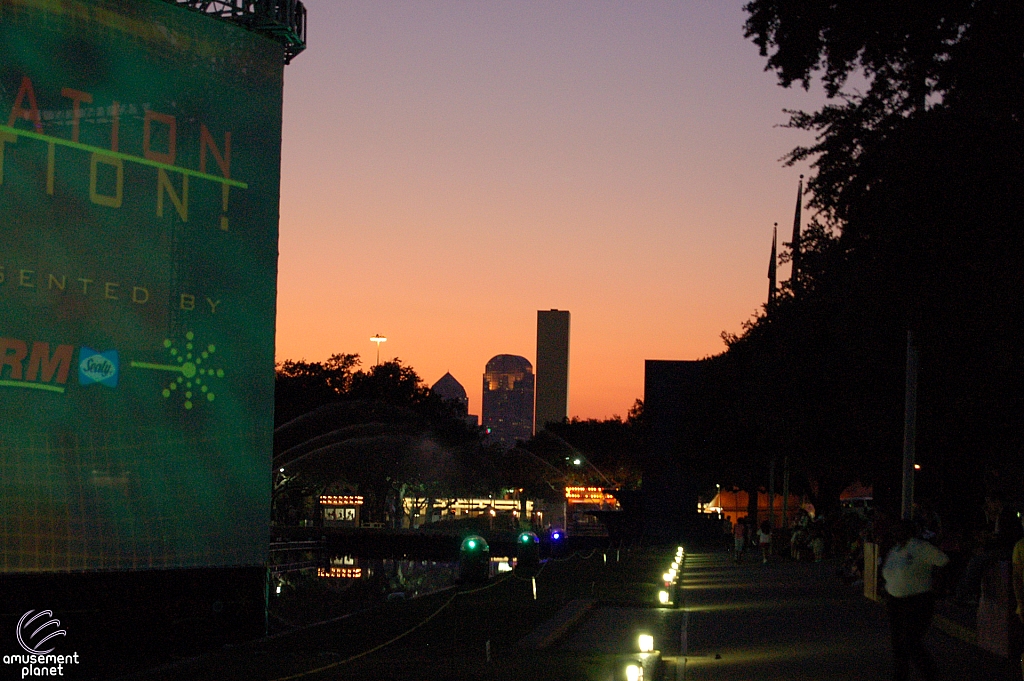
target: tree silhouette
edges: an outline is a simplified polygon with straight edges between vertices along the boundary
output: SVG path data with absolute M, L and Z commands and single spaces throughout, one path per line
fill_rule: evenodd
M 456 496 L 480 488 L 481 478 L 473 473 L 482 457 L 481 433 L 469 426 L 456 408 L 430 392 L 413 369 L 396 360 L 380 364 L 367 371 L 352 371 L 358 364 L 358 356 L 339 354 L 324 363 L 285 362 L 278 368 L 276 400 L 279 424 L 275 431 L 273 470 L 288 477 L 290 490 L 306 497 L 318 495 L 331 488 L 361 491 L 367 498 L 366 512 L 379 518 L 390 512 L 395 518 L 405 495 L 427 498 Z
M 741 336 L 727 336 L 728 352 L 709 361 L 708 401 L 695 415 L 709 443 L 726 441 L 740 453 L 722 453 L 721 467 L 741 478 L 743 469 L 763 471 L 765 460 L 787 454 L 811 487 L 833 490 L 856 478 L 875 482 L 876 496 L 884 503 L 896 503 L 902 438 L 904 352 L 908 328 L 913 330 L 920 346 L 918 437 L 920 496 L 936 496 L 939 507 L 962 515 L 978 503 L 983 488 L 997 478 L 1018 502 L 1024 476 L 1020 374 L 1024 368 L 1024 318 L 1018 293 L 1024 288 L 1024 234 L 1019 220 L 1024 208 L 1024 3 L 1006 0 L 883 3 L 845 0 L 821 4 L 755 0 L 747 4 L 747 31 L 784 87 L 821 77 L 830 102 L 817 112 L 793 112 L 790 125 L 816 133 L 816 144 L 794 150 L 788 162 L 811 161 L 815 172 L 808 184 L 817 215 L 800 242 L 801 289 L 788 288 L 745 326 Z

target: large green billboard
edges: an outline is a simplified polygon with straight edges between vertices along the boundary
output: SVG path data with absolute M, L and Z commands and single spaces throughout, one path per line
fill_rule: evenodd
M 280 44 L 234 25 L 158 0 L 0 0 L 0 572 L 114 570 L 262 564 L 266 559 L 272 429 L 274 338 L 283 56 Z

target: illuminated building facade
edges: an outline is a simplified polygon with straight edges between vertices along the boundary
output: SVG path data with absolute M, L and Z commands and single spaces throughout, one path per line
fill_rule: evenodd
M 319 500 L 325 526 L 337 526 L 360 527 L 360 513 L 364 500 L 362 496 L 350 495 L 320 495 Z
M 600 487 L 566 486 L 565 491 L 566 503 L 570 505 L 584 505 L 594 507 L 594 510 L 619 510 L 619 506 L 617 498 L 607 489 Z
M 508 448 L 514 447 L 516 440 L 527 440 L 533 435 L 534 397 L 535 382 L 531 363 L 520 355 L 496 355 L 487 363 L 483 380 L 483 425 L 487 430 L 490 440 Z
M 403 502 L 403 528 L 417 528 L 427 524 L 467 518 L 508 518 L 513 520 L 515 527 L 519 526 L 520 515 L 525 506 L 526 518 L 531 525 L 541 525 L 545 516 L 543 511 L 536 509 L 534 501 L 529 499 L 522 501 L 512 498 L 466 498 L 432 499 L 429 509 L 426 498 L 404 497 Z
M 608 536 L 608 529 L 599 520 L 593 511 L 621 511 L 619 502 L 610 489 L 589 486 L 566 486 L 565 491 L 565 528 L 571 536 Z
M 537 324 L 537 334 L 536 413 L 535 422 L 538 430 L 542 429 L 549 423 L 560 423 L 568 417 L 569 340 L 570 316 L 569 311 L 552 309 L 548 311 L 538 311 Z

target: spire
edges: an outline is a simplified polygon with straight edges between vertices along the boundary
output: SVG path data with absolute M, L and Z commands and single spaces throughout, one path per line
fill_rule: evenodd
M 800 261 L 801 245 L 801 214 L 803 190 L 802 185 L 803 176 L 801 173 L 799 180 L 792 239 L 791 245 L 792 249 L 792 261 L 791 280 L 794 291 L 799 289 Z
M 768 299 L 769 303 L 773 301 L 775 297 L 777 288 L 776 275 L 777 251 L 777 222 L 773 229 L 773 238 L 770 263 L 768 268 L 769 288 Z

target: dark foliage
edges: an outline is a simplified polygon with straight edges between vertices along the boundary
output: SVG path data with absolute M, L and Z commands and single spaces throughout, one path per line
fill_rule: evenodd
M 806 490 L 830 496 L 855 479 L 873 482 L 882 505 L 898 506 L 903 427 L 905 351 L 908 331 L 914 332 L 920 355 L 918 431 L 919 497 L 933 497 L 940 508 L 961 516 L 979 504 L 984 488 L 996 486 L 1019 502 L 1024 483 L 1024 402 L 1020 378 L 1024 369 L 1024 143 L 1024 2 L 1003 0 L 950 0 L 892 3 L 839 0 L 825 4 L 790 0 L 756 0 L 748 4 L 747 35 L 757 43 L 784 87 L 820 76 L 833 102 L 815 113 L 794 112 L 790 125 L 817 133 L 817 144 L 793 151 L 790 161 L 811 160 L 816 173 L 808 182 L 818 214 L 801 244 L 801 288 L 786 290 L 735 337 L 726 337 L 728 352 L 709 361 L 705 399 L 691 416 L 712 468 L 735 481 L 764 480 L 768 461 L 788 456 Z M 850 80 L 866 83 L 866 92 L 849 91 Z
M 275 428 L 322 405 L 338 399 L 347 393 L 351 384 L 354 370 L 360 363 L 358 354 L 334 354 L 326 362 L 311 362 L 287 360 L 277 366 L 275 385 Z
M 618 416 L 603 420 L 574 418 L 562 423 L 548 425 L 547 433 L 542 431 L 534 440 L 546 437 L 556 440 L 547 448 L 549 456 L 562 465 L 578 456 L 584 457 L 584 462 L 577 467 L 581 483 L 612 486 L 624 489 L 635 489 L 640 486 L 642 476 L 640 458 L 645 445 L 645 432 L 643 426 L 643 402 L 638 399 L 630 410 L 625 421 Z
M 324 363 L 286 361 L 278 367 L 276 401 L 278 425 L 275 431 L 274 470 L 282 474 L 277 476 L 279 493 L 295 499 L 332 491 L 357 491 L 367 497 L 367 513 L 380 519 L 405 496 L 440 497 L 486 492 L 492 478 L 478 474 L 489 467 L 479 431 L 469 426 L 455 406 L 432 394 L 413 369 L 396 360 L 373 367 L 368 371 L 353 370 L 358 364 L 358 355 L 337 354 Z

